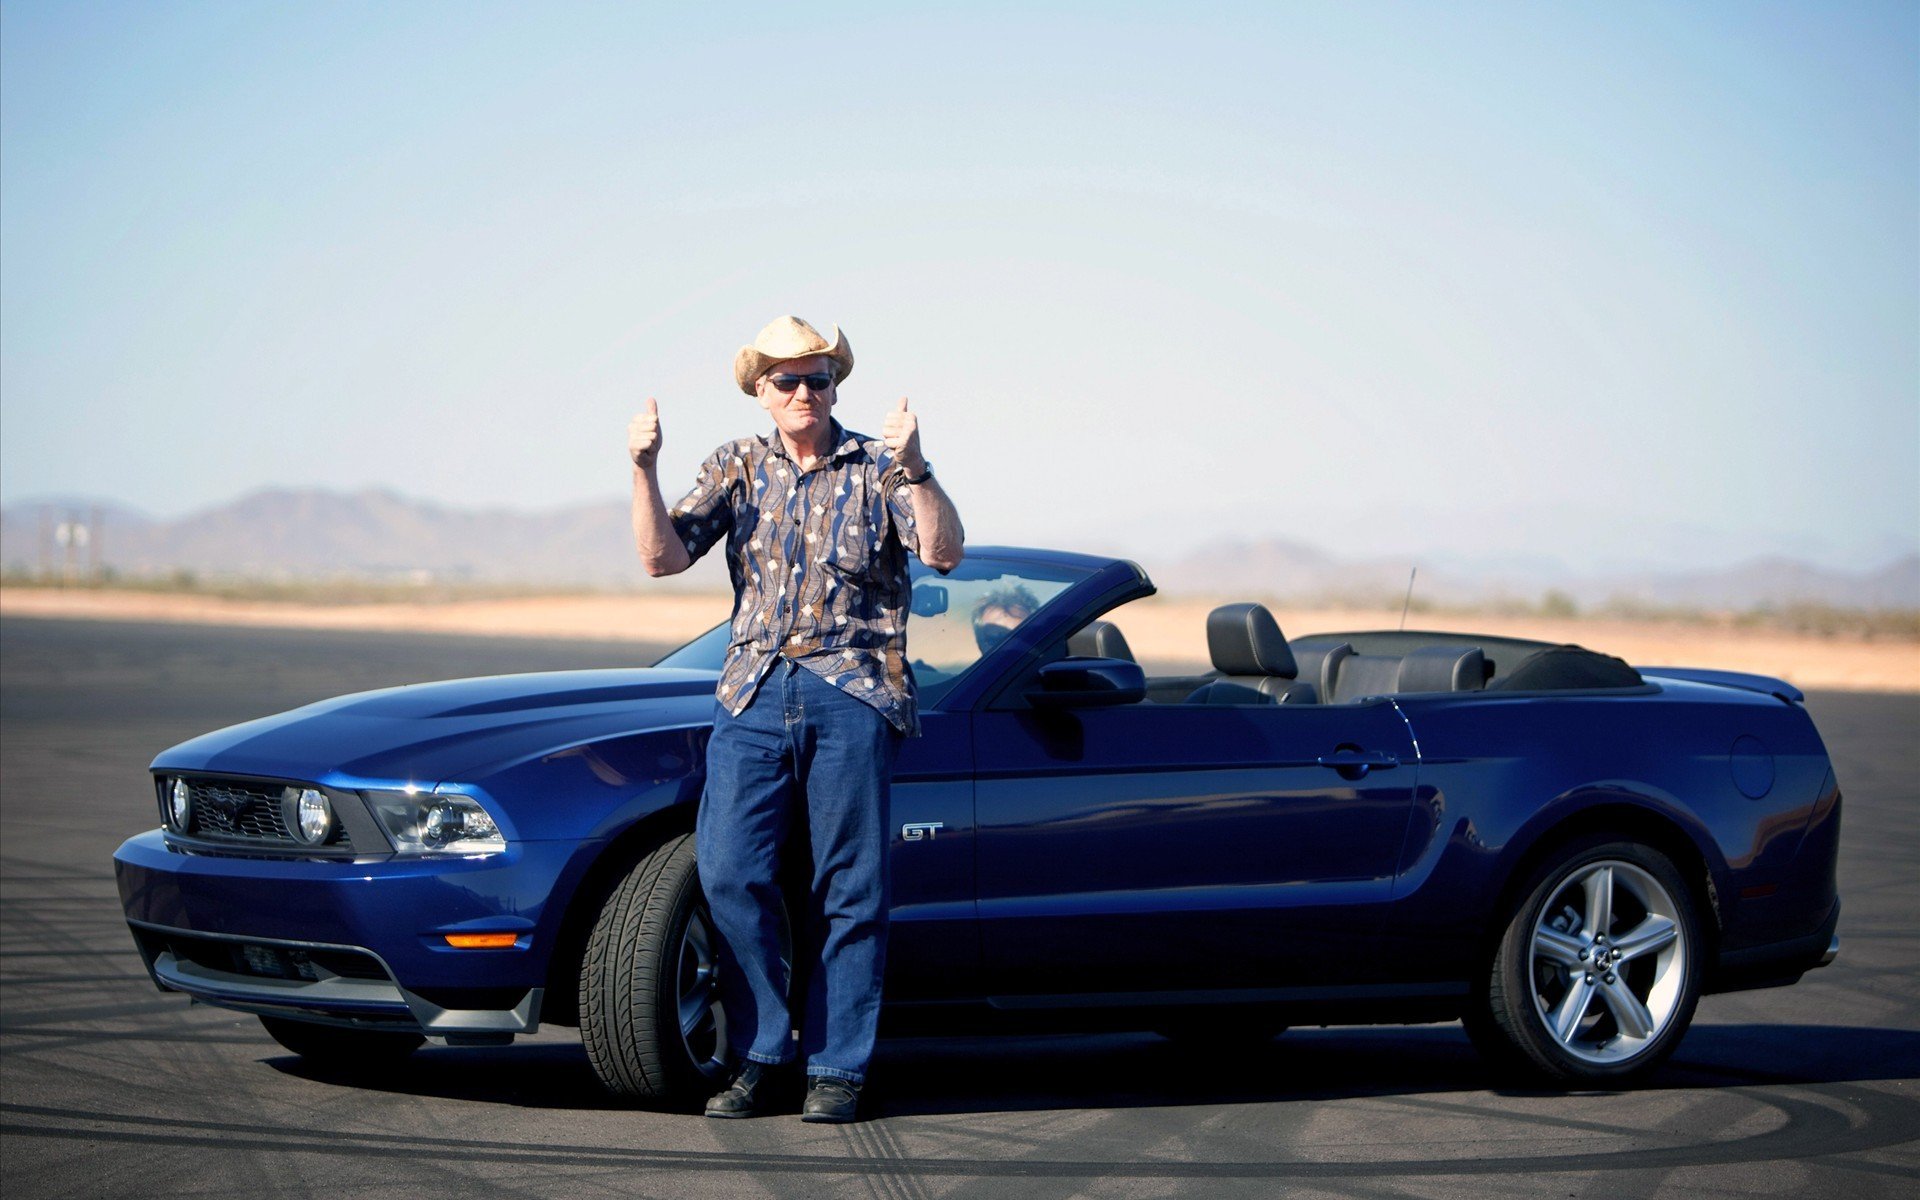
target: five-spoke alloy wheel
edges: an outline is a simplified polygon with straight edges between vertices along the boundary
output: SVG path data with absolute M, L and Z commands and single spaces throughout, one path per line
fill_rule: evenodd
M 1468 1024 L 1483 1045 L 1557 1082 L 1616 1083 L 1648 1071 L 1670 1054 L 1690 1023 L 1699 995 L 1701 936 L 1695 896 L 1670 859 L 1649 845 L 1591 837 L 1566 846 L 1540 867 L 1510 917 L 1490 966 L 1483 1009 Z

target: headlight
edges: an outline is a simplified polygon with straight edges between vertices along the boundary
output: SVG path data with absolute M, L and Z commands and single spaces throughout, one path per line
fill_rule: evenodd
M 285 791 L 287 825 L 296 838 L 308 845 L 320 845 L 327 841 L 335 827 L 334 816 L 329 798 L 321 791 L 311 788 L 296 789 L 289 786 Z
M 174 778 L 169 791 L 169 804 L 168 813 L 174 830 L 185 833 L 188 829 L 192 814 L 191 793 L 189 786 L 183 778 Z
M 448 793 L 368 792 L 365 797 L 402 855 L 438 853 L 469 855 L 496 853 L 507 849 L 506 840 L 490 815 L 471 797 Z

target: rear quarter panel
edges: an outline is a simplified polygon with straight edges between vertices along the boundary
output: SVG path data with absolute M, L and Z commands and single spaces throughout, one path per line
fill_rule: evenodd
M 1697 855 L 1697 864 L 1680 864 L 1717 906 L 1722 950 L 1780 940 L 1817 926 L 1833 903 L 1831 864 L 1802 863 L 1802 844 L 1816 813 L 1833 803 L 1833 785 L 1826 751 L 1804 709 L 1772 696 L 1687 682 L 1663 682 L 1635 692 L 1475 693 L 1400 697 L 1420 754 L 1417 795 L 1388 924 L 1389 946 L 1410 978 L 1471 978 L 1506 918 L 1507 891 L 1554 840 L 1588 824 L 1663 823 Z M 1757 792 L 1769 766 L 1771 783 Z

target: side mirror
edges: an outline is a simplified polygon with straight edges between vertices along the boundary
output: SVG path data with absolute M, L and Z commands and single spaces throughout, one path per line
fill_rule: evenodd
M 946 612 L 949 606 L 949 593 L 947 588 L 939 584 L 923 582 L 913 586 L 910 606 L 913 616 L 930 617 Z
M 1036 708 L 1100 707 L 1132 704 L 1144 701 L 1146 692 L 1144 671 L 1137 663 L 1119 659 L 1072 657 L 1043 665 L 1038 674 L 1038 687 L 1027 690 L 1024 697 Z

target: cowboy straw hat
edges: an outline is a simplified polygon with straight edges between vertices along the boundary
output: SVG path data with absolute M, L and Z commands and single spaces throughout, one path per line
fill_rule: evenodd
M 845 379 L 853 368 L 853 357 L 850 345 L 836 324 L 831 343 L 805 320 L 790 315 L 777 318 L 761 329 L 751 345 L 742 346 L 734 359 L 735 380 L 744 393 L 756 395 L 755 383 L 768 369 L 782 362 L 821 354 L 832 360 L 836 383 Z

